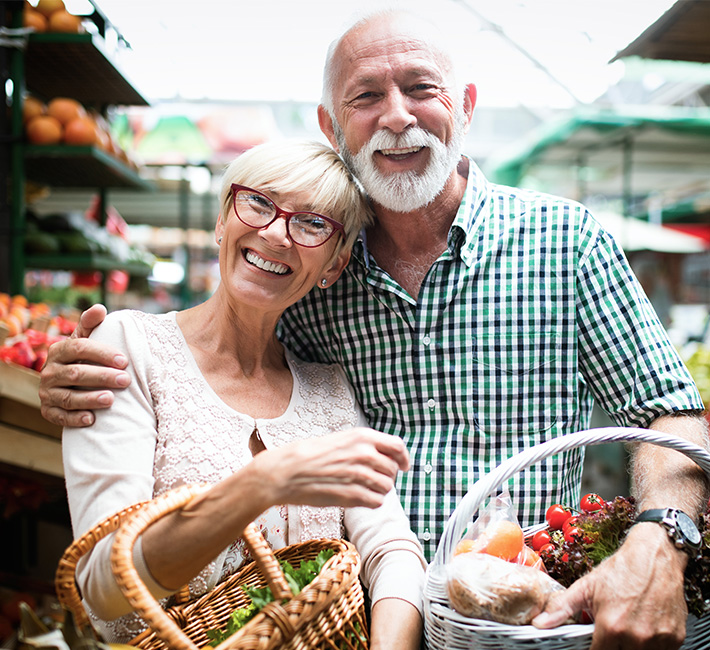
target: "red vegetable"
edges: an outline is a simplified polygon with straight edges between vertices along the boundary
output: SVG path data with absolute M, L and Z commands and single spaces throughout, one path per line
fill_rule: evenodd
M 546 521 L 551 530 L 562 530 L 564 523 L 572 514 L 570 510 L 561 504 L 554 504 L 547 509 L 546 514 Z
M 541 530 L 534 534 L 532 538 L 531 543 L 533 550 L 539 552 L 546 544 L 550 544 L 552 540 L 551 536 L 547 530 Z
M 598 494 L 590 493 L 583 496 L 580 503 L 580 509 L 584 512 L 595 512 L 601 510 L 605 502 Z

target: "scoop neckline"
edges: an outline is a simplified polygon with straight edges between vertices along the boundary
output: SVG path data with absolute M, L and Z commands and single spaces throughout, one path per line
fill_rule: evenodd
M 258 418 L 235 409 L 226 403 L 214 390 L 202 373 L 193 354 L 177 321 L 177 311 L 173 311 L 168 314 L 174 327 L 191 370 L 198 378 L 216 403 L 229 414 L 238 416 L 251 422 L 262 423 L 272 423 L 276 424 L 283 420 L 287 420 L 295 408 L 297 397 L 300 393 L 300 383 L 293 362 L 293 353 L 284 345 L 285 359 L 292 378 L 292 390 L 288 405 L 282 414 L 273 418 Z

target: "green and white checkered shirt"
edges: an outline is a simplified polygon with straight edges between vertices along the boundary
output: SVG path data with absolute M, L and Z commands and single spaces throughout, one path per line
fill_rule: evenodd
M 659 415 L 678 410 L 703 408 L 700 396 L 617 245 L 582 205 L 566 199 L 490 184 L 471 161 L 466 192 L 448 236 L 448 246 L 428 272 L 416 302 L 374 262 L 362 240 L 356 243 L 351 261 L 341 279 L 326 291 L 315 290 L 283 315 L 281 336 L 297 355 L 310 360 L 343 365 L 372 428 L 402 437 L 411 453 L 411 469 L 398 477 L 398 490 L 411 524 L 430 560 L 447 519 L 474 481 L 506 458 L 549 439 L 588 427 L 593 398 L 621 426 L 645 427 Z M 548 459 L 511 479 L 507 485 L 522 526 L 542 522 L 545 509 L 554 502 L 575 503 L 578 499 L 584 450 L 575 450 Z

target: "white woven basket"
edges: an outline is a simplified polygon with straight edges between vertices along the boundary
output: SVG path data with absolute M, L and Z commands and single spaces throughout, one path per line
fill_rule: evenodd
M 494 494 L 503 483 L 520 471 L 550 456 L 579 447 L 612 442 L 645 442 L 680 451 L 696 462 L 710 478 L 710 455 L 703 449 L 680 438 L 643 429 L 610 427 L 584 431 L 559 437 L 531 448 L 506 460 L 475 484 L 462 500 L 448 521 L 433 560 L 427 571 L 424 593 L 425 631 L 426 646 L 430 650 L 514 649 L 541 648 L 545 650 L 589 650 L 594 625 L 567 625 L 548 630 L 540 630 L 530 625 L 514 626 L 461 616 L 450 606 L 445 587 L 445 566 L 452 556 L 455 547 L 475 513 L 487 498 Z M 699 619 L 693 616 L 688 619 L 686 640 L 680 650 L 702 650 L 710 648 L 710 612 Z

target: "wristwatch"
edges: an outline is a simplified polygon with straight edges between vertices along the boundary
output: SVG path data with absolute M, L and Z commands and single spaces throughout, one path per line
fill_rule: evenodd
M 666 528 L 669 536 L 673 541 L 676 547 L 686 551 L 692 555 L 696 555 L 701 545 L 702 538 L 697 526 L 689 516 L 681 510 L 673 508 L 666 508 L 664 509 L 651 509 L 641 512 L 636 518 L 636 523 L 645 522 L 655 522 L 659 523 Z

